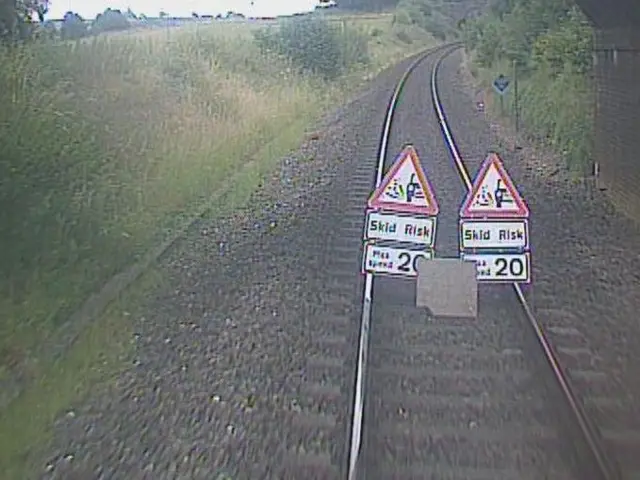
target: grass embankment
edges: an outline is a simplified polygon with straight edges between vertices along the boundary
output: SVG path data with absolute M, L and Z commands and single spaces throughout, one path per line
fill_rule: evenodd
M 594 96 L 590 77 L 592 32 L 586 20 L 576 7 L 570 8 L 561 0 L 516 0 L 509 9 L 502 10 L 497 6 L 478 19 L 462 25 L 471 64 L 471 72 L 477 80 L 491 115 L 513 124 L 515 119 L 514 65 L 517 69 L 519 114 L 522 132 L 531 139 L 551 147 L 564 158 L 568 168 L 575 174 L 583 174 L 591 170 Z M 501 108 L 499 96 L 491 85 L 500 73 L 511 79 L 511 86 L 503 98 L 504 111 Z
M 384 67 L 431 44 L 433 39 L 421 29 L 392 24 L 393 16 L 384 15 L 374 19 L 345 18 L 339 33 L 328 34 L 326 27 L 305 24 L 317 59 L 330 50 L 342 70 L 300 74 L 295 67 L 314 55 L 289 51 L 289 60 L 276 53 L 297 42 L 300 31 L 290 25 L 279 34 L 255 36 L 256 25 L 221 24 L 93 38 L 76 43 L 34 44 L 16 50 L 0 49 L 0 178 L 0 227 L 0 470 L 2 478 L 27 478 L 39 465 L 28 465 L 28 453 L 46 443 L 54 416 L 78 401 L 97 382 L 110 378 L 121 368 L 130 346 L 130 321 L 146 294 L 164 281 L 153 268 L 126 296 L 111 304 L 106 313 L 82 326 L 75 344 L 53 362 L 49 355 L 50 347 L 61 342 L 59 328 L 89 295 L 100 290 L 107 280 L 172 235 L 202 209 L 211 217 L 227 214 L 244 205 L 265 174 L 276 166 L 280 158 L 297 145 L 322 112 L 344 100 L 355 87 Z M 20 385 L 19 396 L 9 396 Z M 316 38 L 328 45 L 313 45 Z

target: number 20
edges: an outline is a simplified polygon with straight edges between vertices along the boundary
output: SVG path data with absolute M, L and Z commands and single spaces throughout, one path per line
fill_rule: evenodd
M 399 271 L 404 272 L 410 272 L 413 268 L 413 271 L 417 271 L 417 262 L 419 258 L 424 258 L 424 255 L 418 254 L 415 255 L 411 263 L 411 256 L 408 252 L 403 252 L 398 255 L 398 257 L 401 263 L 397 267 Z M 411 268 L 409 265 L 411 264 Z
M 498 258 L 495 260 L 495 264 L 497 267 L 496 276 L 508 276 L 509 274 L 514 277 L 518 277 L 522 275 L 524 271 L 524 265 L 523 261 L 519 258 L 513 258 L 509 261 L 504 258 Z

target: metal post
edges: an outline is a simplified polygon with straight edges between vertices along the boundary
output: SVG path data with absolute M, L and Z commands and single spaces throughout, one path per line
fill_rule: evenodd
M 514 87 L 514 105 L 515 121 L 515 125 L 516 135 L 519 131 L 519 112 L 518 91 L 518 87 L 517 66 L 517 62 L 515 59 L 513 63 Z

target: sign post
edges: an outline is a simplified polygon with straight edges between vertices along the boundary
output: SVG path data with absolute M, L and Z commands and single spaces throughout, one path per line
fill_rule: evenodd
M 475 179 L 471 190 L 465 199 L 460 210 L 460 245 L 461 257 L 466 260 L 475 262 L 477 270 L 477 281 L 485 283 L 531 283 L 531 257 L 529 239 L 529 209 L 519 193 L 497 154 L 491 153 L 484 161 Z
M 420 257 L 428 260 L 434 257 L 435 236 L 439 209 L 433 190 L 420 162 L 417 152 L 413 146 L 408 145 L 402 151 L 378 187 L 369 198 L 364 236 L 364 250 L 362 271 L 377 275 L 386 275 L 413 278 L 417 277 L 417 265 Z
M 514 90 L 514 97 L 513 101 L 514 105 L 515 127 L 516 135 L 519 131 L 520 115 L 519 109 L 518 88 L 518 81 L 517 62 L 515 59 L 513 62 Z M 517 135 L 516 137 L 516 143 L 517 141 Z

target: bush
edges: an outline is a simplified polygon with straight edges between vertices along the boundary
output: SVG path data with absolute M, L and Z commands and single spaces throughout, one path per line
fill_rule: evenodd
M 560 25 L 558 29 L 547 33 L 537 38 L 532 47 L 532 59 L 539 66 L 549 71 L 555 76 L 567 70 L 582 74 L 589 72 L 592 67 L 592 59 L 593 39 L 591 29 L 584 18 L 575 7 L 571 12 L 566 22 Z
M 98 14 L 92 25 L 91 32 L 96 34 L 109 31 L 119 31 L 129 29 L 131 25 L 123 13 L 119 10 L 114 10 L 107 8 L 104 13 Z
M 476 57 L 480 66 L 485 67 L 491 66 L 495 61 L 499 59 L 502 53 L 501 48 L 501 37 L 499 25 L 495 22 L 488 22 L 484 25 L 482 25 L 479 31 L 478 41 L 476 45 Z
M 460 23 L 459 27 L 464 44 L 467 51 L 471 51 L 476 47 L 478 43 L 480 38 L 481 32 L 480 26 L 478 22 L 473 20 L 466 20 Z
M 344 24 L 340 27 L 331 26 L 325 19 L 311 17 L 284 20 L 278 27 L 258 30 L 253 35 L 263 54 L 273 53 L 283 56 L 302 72 L 308 72 L 328 80 L 334 79 L 343 73 L 352 66 L 359 63 L 366 64 L 369 60 L 367 37 L 360 32 Z
M 398 4 L 396 11 L 397 14 L 399 14 L 402 21 L 398 23 L 416 25 L 424 27 L 426 23 L 426 19 L 432 15 L 432 9 L 428 4 L 418 0 L 401 0 Z
M 403 25 L 413 25 L 421 28 L 429 32 L 437 39 L 444 41 L 452 29 L 449 25 L 450 21 L 437 9 L 425 0 L 401 0 L 398 4 L 394 16 L 394 22 Z
M 412 25 L 413 21 L 409 13 L 405 10 L 398 8 L 394 14 L 393 21 L 394 24 L 405 25 Z
M 64 16 L 63 21 L 60 32 L 62 39 L 75 39 L 83 37 L 87 34 L 87 26 L 82 18 L 76 13 L 71 12 L 67 12 Z
M 396 37 L 402 42 L 409 45 L 413 43 L 413 41 L 411 37 L 406 31 L 402 30 L 401 30 L 396 33 Z
M 60 33 L 53 22 L 49 21 L 45 21 L 38 25 L 34 32 L 33 37 L 34 40 L 42 40 L 47 41 L 55 39 L 60 37 Z
M 425 22 L 424 28 L 429 32 L 437 39 L 441 41 L 445 41 L 449 33 L 449 29 L 445 25 L 444 23 L 431 18 L 428 18 Z

